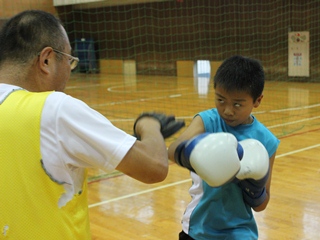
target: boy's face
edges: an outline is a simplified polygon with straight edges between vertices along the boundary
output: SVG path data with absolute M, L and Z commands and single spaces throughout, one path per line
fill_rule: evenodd
M 252 97 L 248 93 L 241 91 L 236 91 L 238 90 L 228 92 L 224 89 L 218 86 L 217 86 L 215 90 L 215 103 L 219 114 L 226 123 L 228 125 L 234 127 L 243 124 L 250 124 L 252 121 L 251 115 L 252 109 L 258 107 L 264 95 L 261 95 L 254 103 Z

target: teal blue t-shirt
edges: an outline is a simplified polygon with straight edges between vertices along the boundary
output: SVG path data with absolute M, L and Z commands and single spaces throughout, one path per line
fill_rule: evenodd
M 217 188 L 213 188 L 208 185 L 195 173 L 191 172 L 191 176 L 193 181 L 189 192 L 192 198 L 184 214 L 182 221 L 183 231 L 193 238 L 197 240 L 223 239 L 238 240 L 251 240 L 258 239 L 258 229 L 250 206 L 243 201 L 242 192 L 236 183 L 229 183 Z M 198 113 L 198 115 L 202 118 L 206 132 L 225 132 L 232 133 L 239 141 L 250 138 L 259 140 L 266 148 L 270 157 L 274 154 L 278 147 L 280 141 L 261 123 L 253 116 L 254 121 L 250 124 L 233 127 L 227 125 L 221 118 L 215 108 Z

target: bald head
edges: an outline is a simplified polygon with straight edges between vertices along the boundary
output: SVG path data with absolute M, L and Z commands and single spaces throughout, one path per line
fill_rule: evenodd
M 0 32 L 0 67 L 4 62 L 8 61 L 12 63 L 25 63 L 32 59 L 45 47 L 49 46 L 58 49 L 63 49 L 65 42 L 65 33 L 61 23 L 58 19 L 51 14 L 43 11 L 33 10 L 24 11 L 8 20 L 3 26 Z
M 49 13 L 43 11 L 33 10 L 29 10 L 16 15 L 6 22 L 0 32 L 0 83 L 5 83 L 18 86 L 30 91 L 40 92 L 43 91 L 63 91 L 70 76 L 71 70 L 70 59 L 67 55 L 71 53 L 71 46 L 66 32 L 60 21 L 56 17 Z M 61 52 L 68 54 L 66 55 L 62 54 Z

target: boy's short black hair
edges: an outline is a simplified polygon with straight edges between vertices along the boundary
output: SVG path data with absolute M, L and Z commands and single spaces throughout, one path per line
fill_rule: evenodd
M 236 55 L 225 60 L 218 69 L 214 78 L 214 89 L 218 86 L 221 87 L 227 91 L 243 91 L 248 93 L 252 97 L 254 102 L 262 94 L 264 87 L 265 76 L 263 68 L 261 64 L 258 60 L 242 56 Z

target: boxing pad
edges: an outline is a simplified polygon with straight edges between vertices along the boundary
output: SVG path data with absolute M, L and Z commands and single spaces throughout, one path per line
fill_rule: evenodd
M 240 171 L 236 175 L 236 179 L 238 179 L 238 186 L 242 189 L 244 201 L 252 207 L 256 207 L 263 203 L 266 198 L 266 191 L 265 187 L 269 177 L 269 156 L 267 151 L 263 145 L 257 140 L 253 139 L 245 139 L 247 140 L 240 141 L 239 144 L 242 148 L 243 155 L 240 164 Z
M 240 164 L 238 152 L 238 141 L 232 134 L 228 133 L 220 132 L 222 133 L 207 133 L 201 134 L 193 138 L 186 143 L 185 150 L 185 157 L 190 160 L 190 164 L 194 170 L 209 186 L 214 187 L 218 187 L 232 180 L 236 175 L 240 169 Z
M 152 112 L 145 112 L 141 114 L 140 114 L 138 118 L 135 121 L 133 128 L 134 132 L 133 136 L 134 136 L 139 140 L 141 140 L 140 136 L 136 133 L 135 128 L 137 123 L 141 118 L 146 117 L 152 117 L 157 120 L 158 120 L 161 126 L 161 130 L 160 128 L 161 134 L 162 134 L 164 139 L 169 137 L 176 133 L 178 131 L 185 126 L 185 122 L 183 120 L 179 120 L 179 121 L 175 119 L 175 116 L 171 115 L 166 115 L 162 113 Z

